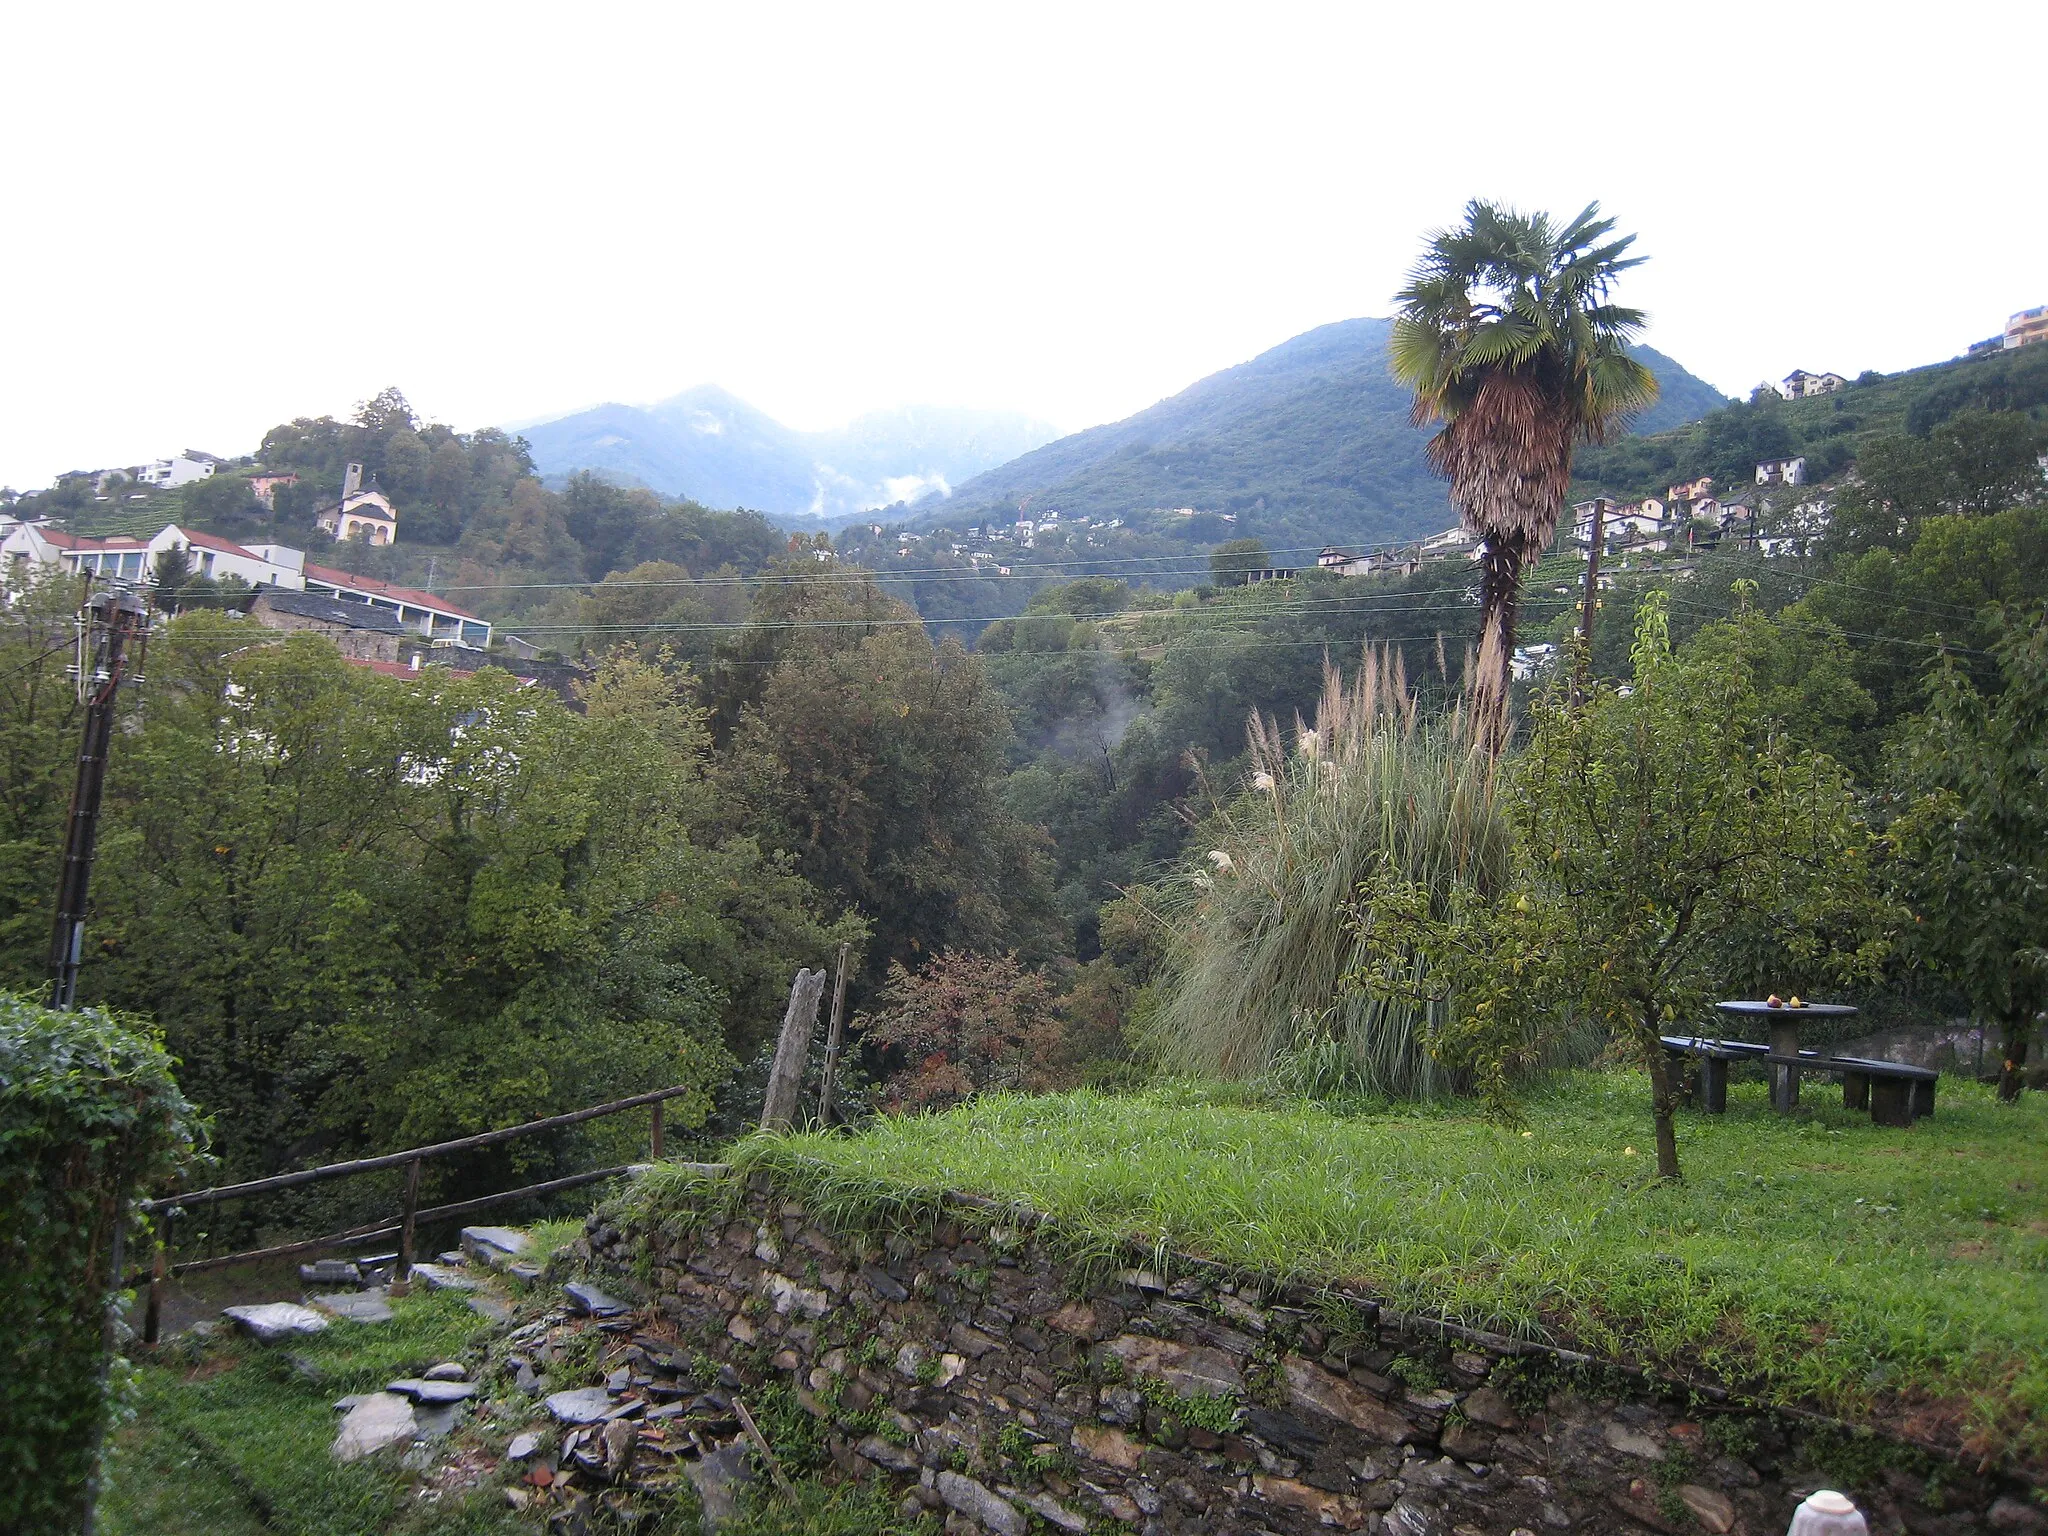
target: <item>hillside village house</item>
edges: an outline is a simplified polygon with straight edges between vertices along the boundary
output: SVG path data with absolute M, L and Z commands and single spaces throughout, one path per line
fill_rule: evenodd
M 1674 484 L 1667 488 L 1667 501 L 1674 503 L 1690 503 L 1709 496 L 1714 484 L 1714 476 L 1703 476 L 1693 481 Z
M 1786 399 L 1799 399 L 1825 395 L 1846 387 L 1849 381 L 1839 374 L 1829 373 L 1814 374 L 1801 370 L 1793 370 L 1777 388 Z
M 1483 540 L 1478 534 L 1460 525 L 1443 531 L 1424 540 L 1419 548 L 1423 559 L 1429 560 L 1441 559 L 1462 553 L 1476 559 Z
M 401 628 L 434 643 L 456 644 L 481 650 L 490 646 L 492 625 L 472 612 L 433 594 L 307 562 L 303 552 L 283 545 L 242 546 L 217 536 L 168 525 L 149 540 L 123 536 L 92 538 L 65 533 L 44 524 L 0 518 L 0 566 L 11 572 L 33 565 L 56 566 L 104 580 L 142 584 L 153 578 L 158 556 L 175 549 L 184 550 L 192 574 L 217 579 L 233 575 L 255 589 L 303 592 L 368 607 L 390 615 Z
M 256 596 L 249 610 L 250 617 L 263 627 L 287 633 L 304 632 L 318 633 L 332 640 L 345 658 L 362 661 L 399 662 L 400 642 L 411 633 L 395 614 L 383 609 L 310 592 L 267 589 Z
M 299 476 L 294 472 L 272 474 L 260 474 L 250 477 L 249 486 L 252 496 L 265 507 L 274 509 L 276 492 L 279 487 L 297 484 Z
M 1755 469 L 1755 483 L 1759 485 L 1783 485 L 1792 486 L 1803 485 L 1806 480 L 1806 460 L 1802 456 L 1791 458 L 1759 462 Z
M 174 457 L 155 460 L 134 470 L 134 478 L 139 483 L 158 488 L 172 488 L 210 477 L 224 461 L 217 456 L 188 449 Z
M 2017 312 L 2008 318 L 2002 337 L 2002 349 L 2008 350 L 2048 340 L 2048 304 Z
M 363 466 L 357 462 L 346 465 L 342 494 L 337 502 L 319 509 L 315 516 L 316 526 L 339 542 L 360 535 L 372 544 L 382 546 L 396 543 L 396 515 L 394 507 L 372 476 L 367 487 L 363 484 Z

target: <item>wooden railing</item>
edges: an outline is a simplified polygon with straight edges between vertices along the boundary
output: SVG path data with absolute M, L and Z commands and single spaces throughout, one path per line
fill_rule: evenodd
M 367 1245 L 396 1236 L 399 1242 L 390 1293 L 403 1296 L 409 1287 L 416 1227 L 421 1223 L 453 1218 L 517 1200 L 572 1189 L 629 1173 L 638 1165 L 631 1164 L 593 1170 L 423 1210 L 417 1207 L 422 1166 L 427 1160 L 485 1148 L 528 1135 L 642 1107 L 651 1108 L 650 1154 L 657 1161 L 664 1153 L 663 1105 L 667 1100 L 699 1090 L 693 1085 L 672 1087 L 445 1142 L 232 1184 L 171 1195 L 142 1202 L 139 1208 L 155 1220 L 156 1240 L 142 1337 L 153 1345 L 160 1335 L 162 1292 L 167 1281 L 184 1275 L 267 1259 Z M 211 1210 L 224 1200 L 248 1198 L 322 1181 L 399 1168 L 406 1168 L 404 1199 L 397 1218 L 319 1237 L 182 1262 L 173 1262 L 174 1223 L 190 1207 L 201 1204 Z

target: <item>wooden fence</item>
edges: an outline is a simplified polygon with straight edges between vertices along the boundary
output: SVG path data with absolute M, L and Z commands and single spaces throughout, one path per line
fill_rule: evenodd
M 664 1154 L 663 1104 L 669 1099 L 699 1090 L 693 1085 L 672 1087 L 450 1141 L 144 1201 L 139 1207 L 155 1221 L 156 1239 L 143 1332 L 145 1343 L 157 1343 L 160 1332 L 162 1292 L 167 1279 L 259 1260 L 361 1246 L 397 1237 L 398 1247 L 390 1292 L 402 1296 L 409 1287 L 416 1225 L 461 1216 L 517 1200 L 580 1187 L 631 1172 L 637 1164 L 598 1169 L 423 1210 L 417 1207 L 422 1166 L 426 1160 L 481 1149 L 528 1135 L 642 1107 L 651 1108 L 650 1154 L 657 1161 Z M 224 1200 L 250 1198 L 301 1185 L 397 1168 L 406 1168 L 404 1198 L 397 1218 L 315 1238 L 181 1262 L 172 1259 L 176 1220 L 194 1205 L 215 1209 Z

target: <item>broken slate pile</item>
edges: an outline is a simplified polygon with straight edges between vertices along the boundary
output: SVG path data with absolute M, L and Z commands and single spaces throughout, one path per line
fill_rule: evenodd
M 1029 1225 L 1004 1224 L 993 1210 L 883 1235 L 833 1232 L 794 1201 L 755 1185 L 735 1209 L 720 1190 L 685 1234 L 627 1231 L 594 1214 L 574 1255 L 620 1291 L 652 1274 L 651 1306 L 521 1329 L 514 1364 L 565 1435 L 557 1458 L 537 1458 L 520 1493 L 527 1501 L 658 1489 L 681 1474 L 698 1482 L 710 1512 L 746 1470 L 734 1399 L 780 1387 L 819 1422 L 836 1476 L 893 1478 L 905 1512 L 937 1512 L 952 1532 L 1098 1531 L 1107 1520 L 1148 1536 L 1356 1531 L 1397 1536 L 1526 1536 L 1565 1531 L 1779 1536 L 1802 1499 L 1842 1477 L 1822 1452 L 1845 1439 L 1839 1427 L 1744 1411 L 1732 1399 L 1687 1401 L 1638 1376 L 1396 1313 L 1365 1298 L 1289 1291 L 1202 1269 L 1172 1279 L 1137 1269 L 1088 1284 Z M 1954 1536 L 1987 1531 L 2048 1533 L 2048 1525 L 2017 1481 L 1904 1442 L 1871 1441 L 1850 1488 L 1874 1533 Z M 552 1378 L 578 1330 L 603 1330 L 602 1386 Z
M 514 1505 L 573 1526 L 602 1506 L 616 1519 L 635 1520 L 678 1491 L 685 1479 L 694 1485 L 712 1526 L 737 1513 L 739 1489 L 754 1476 L 734 1401 L 738 1374 L 715 1364 L 706 1375 L 703 1360 L 681 1347 L 674 1327 L 657 1317 L 641 1316 L 594 1284 L 573 1283 L 563 1288 L 566 1306 L 510 1331 L 498 1363 L 512 1387 L 545 1413 L 546 1428 L 521 1431 L 507 1445 L 506 1460 L 525 1465 L 518 1483 L 510 1491 Z M 578 1386 L 594 1360 L 600 1382 Z

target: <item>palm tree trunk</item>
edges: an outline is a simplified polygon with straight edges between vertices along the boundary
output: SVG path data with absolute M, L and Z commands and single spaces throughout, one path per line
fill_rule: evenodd
M 1488 749 L 1496 757 L 1505 748 L 1509 735 L 1509 706 L 1512 658 L 1515 646 L 1521 573 L 1527 556 L 1524 540 L 1513 534 L 1490 535 L 1481 549 L 1481 635 L 1473 687 L 1475 722 Z

